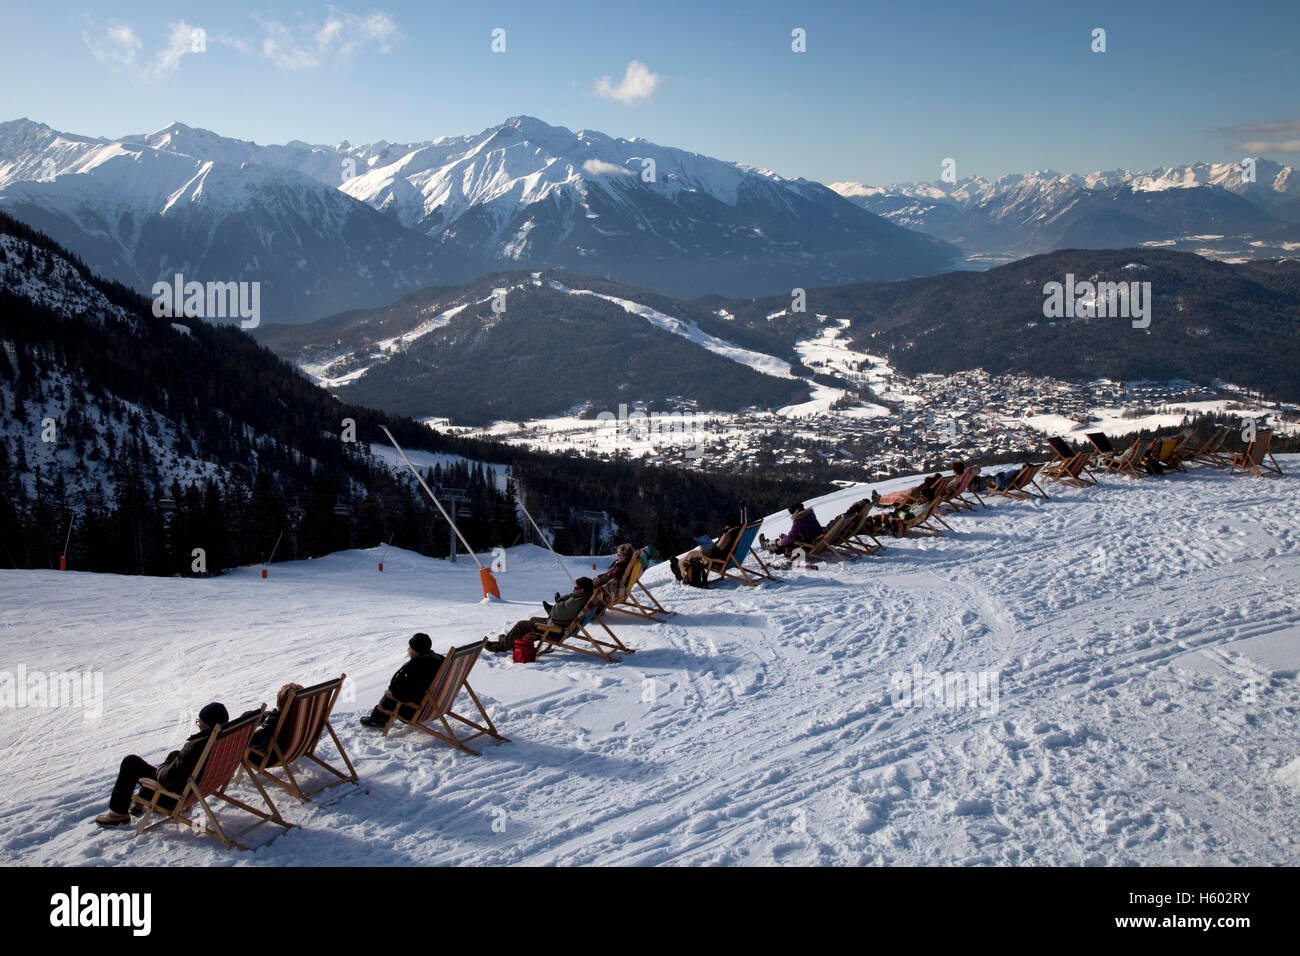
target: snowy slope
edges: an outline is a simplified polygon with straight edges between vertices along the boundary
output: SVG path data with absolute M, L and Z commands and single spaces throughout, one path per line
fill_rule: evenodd
M 785 584 L 692 591 L 671 583 L 661 565 L 647 579 L 675 614 L 667 623 L 611 622 L 637 653 L 616 666 L 560 654 L 530 667 L 494 657 L 481 662 L 471 680 L 509 742 L 469 757 L 405 729 L 383 740 L 355 723 L 380 693 L 413 630 L 429 631 L 438 649 L 496 632 L 568 582 L 546 553 L 530 547 L 511 549 L 500 582 L 509 604 L 480 604 L 475 570 L 390 550 L 380 576 L 375 551 L 274 566 L 265 582 L 253 568 L 208 581 L 0 571 L 0 639 L 5 669 L 102 671 L 102 715 L 43 708 L 0 709 L 0 740 L 8 771 L 0 783 L 0 862 L 53 865 L 706 863 L 1285 864 L 1295 862 L 1300 639 L 1300 523 L 1289 508 L 1297 479 L 1248 479 L 1200 469 L 1158 480 L 1108 479 L 1096 490 L 1063 490 L 1042 506 L 1005 502 L 950 521 L 956 532 L 942 539 L 893 541 L 878 559 L 783 573 Z M 365 786 L 336 788 L 321 804 L 279 803 L 296 828 L 244 855 L 172 830 L 139 839 L 94 828 L 120 757 L 133 752 L 158 760 L 187 734 L 194 708 L 215 697 L 237 711 L 271 698 L 284 680 L 316 681 L 344 670 L 351 676 L 334 721 Z M 978 677 L 973 707 L 929 696 L 908 707 L 903 682 L 936 674 Z M 823 521 L 865 491 L 854 487 L 817 503 Z

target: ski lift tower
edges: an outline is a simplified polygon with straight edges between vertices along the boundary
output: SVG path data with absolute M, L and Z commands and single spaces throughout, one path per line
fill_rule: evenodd
M 444 488 L 439 488 L 439 497 L 447 503 L 450 513 L 455 517 L 468 517 L 471 511 L 463 504 L 469 500 L 464 489 Z M 457 552 L 457 538 L 454 524 L 449 521 L 450 549 L 449 558 L 452 564 L 456 562 Z
M 596 541 L 596 531 L 598 526 L 607 520 L 608 516 L 604 511 L 583 510 L 582 515 L 582 520 L 591 524 L 591 548 L 589 553 L 593 556 L 595 555 Z

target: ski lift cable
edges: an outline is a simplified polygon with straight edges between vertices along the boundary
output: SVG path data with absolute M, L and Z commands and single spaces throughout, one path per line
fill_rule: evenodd
M 556 561 L 564 572 L 576 586 L 576 582 L 572 575 L 551 546 L 548 540 L 539 527 L 527 509 L 523 502 L 522 497 L 520 497 L 517 502 L 519 506 L 542 541 L 551 552 Z

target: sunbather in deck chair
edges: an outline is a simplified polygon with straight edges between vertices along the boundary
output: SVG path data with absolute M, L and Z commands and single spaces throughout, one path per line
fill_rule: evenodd
M 943 532 L 939 530 L 935 523 L 940 524 L 950 531 L 954 530 L 943 519 L 938 507 L 937 499 L 909 506 L 902 516 L 902 535 L 942 536 Z
M 183 824 L 219 839 L 226 848 L 248 849 L 236 839 L 263 822 L 272 822 L 287 829 L 293 825 L 284 820 L 255 775 L 249 776 L 271 812 L 265 812 L 227 794 L 236 772 L 245 763 L 248 745 L 265 711 L 264 706 L 224 725 L 214 725 L 206 746 L 194 770 L 179 792 L 170 791 L 156 780 L 147 778 L 140 781 L 141 792 L 132 798 L 132 804 L 145 808 L 136 832 L 137 836 L 168 822 Z M 208 798 L 215 798 L 255 816 L 258 820 L 238 833 L 228 836 L 208 802 Z M 196 803 L 202 808 L 209 824 L 197 822 L 186 814 Z M 152 824 L 148 823 L 156 811 L 164 818 Z
M 537 657 L 560 648 L 595 657 L 611 663 L 617 663 L 620 659 L 612 655 L 617 653 L 632 654 L 635 650 L 627 647 L 599 616 L 602 605 L 597 597 L 593 596 L 578 617 L 565 627 L 543 623 L 535 626 L 534 631 L 538 637 Z M 597 626 L 603 630 L 608 639 L 594 636 L 588 627 Z M 582 646 L 582 642 L 589 644 L 590 648 Z
M 1230 465 L 1230 474 L 1235 474 L 1238 470 L 1263 477 L 1268 473 L 1282 476 L 1283 472 L 1270 451 L 1272 429 L 1259 429 L 1245 451 L 1233 455 Z
M 397 721 L 414 727 L 456 748 L 477 756 L 479 752 L 466 746 L 466 742 L 482 736 L 489 736 L 500 742 L 510 742 L 496 728 L 477 696 L 468 683 L 468 677 L 486 642 L 486 638 L 481 641 L 458 648 L 452 647 L 414 715 L 408 719 L 402 715 L 403 708 L 395 707 L 390 711 L 386 710 L 387 722 L 382 729 L 385 737 Z M 454 712 L 452 708 L 462 689 L 466 692 L 483 720 L 482 724 Z M 458 737 L 449 721 L 449 717 L 475 730 L 474 734 Z M 436 729 L 435 721 L 443 730 Z
M 967 494 L 978 496 L 974 490 L 974 480 L 980 472 L 979 466 L 968 466 L 958 475 L 950 477 L 947 483 L 936 498 L 939 502 L 941 513 L 955 514 L 960 511 L 966 510 L 974 511 L 974 503 L 967 498 Z M 982 499 L 979 504 L 983 505 Z
M 850 524 L 843 537 L 840 549 L 864 556 L 874 556 L 883 550 L 883 546 L 873 532 L 877 523 L 873 519 L 869 505 L 860 509 L 854 522 Z
M 730 552 L 723 557 L 712 557 L 706 554 L 702 556 L 707 572 L 718 576 L 709 583 L 717 583 L 727 578 L 739 581 L 750 586 L 756 586 L 760 579 L 777 581 L 763 558 L 753 547 L 762 523 L 758 521 L 744 526 L 736 540 Z M 752 557 L 758 566 L 746 566 L 744 562 Z
M 671 614 L 657 599 L 641 579 L 648 566 L 649 560 L 647 549 L 643 548 L 634 556 L 619 586 L 614 600 L 605 605 L 605 611 L 612 611 L 656 621 Z M 643 601 L 634 593 L 638 588 L 649 603 Z
M 859 515 L 846 515 L 837 517 L 824 532 L 813 541 L 809 542 L 800 541 L 795 543 L 792 549 L 792 555 L 801 555 L 806 562 L 820 558 L 836 562 L 858 556 L 860 552 L 844 546 L 845 540 L 861 520 Z
M 993 491 L 1001 496 L 1016 500 L 1025 501 L 1039 498 L 1049 501 L 1049 497 L 1039 484 L 1034 480 L 1043 466 L 1026 463 L 1021 468 L 1003 487 L 994 487 Z
M 250 743 L 247 762 L 249 771 L 259 774 L 266 780 L 290 792 L 302 802 L 308 802 L 310 797 L 333 786 L 346 782 L 357 783 L 357 774 L 329 719 L 346 675 L 305 688 L 294 684 L 286 685 L 277 697 L 277 711 L 268 713 L 267 719 L 275 715 L 267 734 L 260 729 Z M 310 791 L 303 790 L 293 772 L 291 765 L 301 759 L 308 759 L 333 774 L 336 779 L 328 780 Z M 316 750 L 326 730 L 329 734 L 335 748 L 347 768 L 347 774 L 317 756 Z M 272 769 L 280 769 L 286 779 L 271 773 Z

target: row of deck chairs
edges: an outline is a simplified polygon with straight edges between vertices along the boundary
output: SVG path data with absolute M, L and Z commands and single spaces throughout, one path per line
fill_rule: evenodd
M 251 741 L 266 711 L 266 706 L 215 728 L 180 794 L 167 790 L 157 780 L 145 779 L 132 802 L 144 811 L 135 833 L 140 835 L 172 821 L 216 838 L 227 848 L 248 849 L 238 839 L 268 821 L 287 830 L 293 826 L 279 811 L 263 783 L 273 784 L 305 803 L 320 792 L 343 783 L 358 784 L 358 775 L 330 720 L 346 675 L 292 692 L 286 699 L 268 745 L 259 750 Z M 432 684 L 409 718 L 402 715 L 403 706 L 391 709 L 381 735 L 386 737 L 397 724 L 406 724 L 469 754 L 480 754 L 466 745 L 482 735 L 506 743 L 467 680 L 487 639 L 449 651 Z M 219 801 L 256 818 L 242 830 L 228 834 L 208 800 Z M 247 775 L 264 804 L 261 809 L 227 792 Z M 310 790 L 299 780 L 306 760 L 326 770 L 330 776 Z M 326 761 L 318 751 L 327 733 L 346 771 Z M 480 717 L 473 720 L 453 709 L 463 689 Z M 457 725 L 468 726 L 476 732 L 458 736 Z M 196 805 L 203 813 L 197 818 Z
M 1139 478 L 1144 477 L 1138 469 L 1138 464 L 1148 457 L 1169 468 L 1186 472 L 1186 464 L 1194 462 L 1217 468 L 1228 468 L 1231 474 L 1241 473 L 1262 476 L 1269 474 L 1281 476 L 1283 472 L 1271 452 L 1272 429 L 1259 429 L 1243 451 L 1225 455 L 1223 446 L 1234 428 L 1221 426 L 1199 443 L 1195 443 L 1193 430 L 1189 428 L 1174 436 L 1151 439 L 1137 438 L 1123 451 L 1118 450 L 1103 433 L 1090 433 L 1086 436 L 1096 449 L 1096 465 L 1108 471 Z

